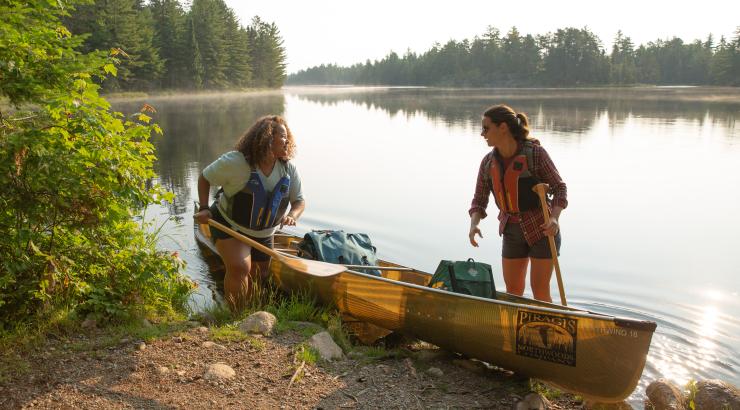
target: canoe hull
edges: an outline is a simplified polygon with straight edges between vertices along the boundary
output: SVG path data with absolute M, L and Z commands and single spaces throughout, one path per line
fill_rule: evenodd
M 425 286 L 431 275 L 416 271 L 383 271 L 383 279 L 350 270 L 327 276 L 315 276 L 294 270 L 291 264 L 273 258 L 270 268 L 273 279 L 286 291 L 304 290 L 316 295 L 322 302 L 336 306 L 342 313 L 383 328 L 403 333 L 446 349 L 542 380 L 568 391 L 576 392 L 590 399 L 603 402 L 622 401 L 633 391 L 640 378 L 656 323 L 612 317 L 501 293 L 496 301 L 433 289 Z M 300 238 L 282 236 L 276 238 L 275 248 L 288 248 Z M 385 266 L 400 266 L 382 261 Z

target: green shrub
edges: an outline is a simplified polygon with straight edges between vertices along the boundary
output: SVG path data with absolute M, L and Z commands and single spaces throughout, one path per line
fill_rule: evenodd
M 16 108 L 11 112 L 0 111 L 0 184 L 3 188 L 0 208 L 0 329 L 14 322 L 26 320 L 61 305 L 75 306 L 82 314 L 93 313 L 96 317 L 122 320 L 144 314 L 170 314 L 183 308 L 192 287 L 191 282 L 179 275 L 184 263 L 175 255 L 156 250 L 154 239 L 143 224 L 134 220 L 149 205 L 172 197 L 158 186 L 152 186 L 154 149 L 149 140 L 151 132 L 162 133 L 158 126 L 151 124 L 147 112 L 154 109 L 146 105 L 130 119 L 111 111 L 109 103 L 99 96 L 97 83 L 108 74 L 115 75 L 117 59 L 126 55 L 122 50 L 82 54 L 75 50 L 81 42 L 59 22 L 59 17 L 66 14 L 71 2 L 39 0 L 11 0 L 0 3 L 0 95 Z

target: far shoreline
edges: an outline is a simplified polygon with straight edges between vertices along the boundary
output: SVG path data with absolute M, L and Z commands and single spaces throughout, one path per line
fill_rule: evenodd
M 143 91 L 118 92 L 101 95 L 111 102 L 147 100 L 156 101 L 189 98 L 206 99 L 227 97 L 275 95 L 293 92 L 315 92 L 323 94 L 337 93 L 380 92 L 394 90 L 403 90 L 423 92 L 461 92 L 466 94 L 479 92 L 485 93 L 487 97 L 494 96 L 502 98 L 523 99 L 539 98 L 544 99 L 553 99 L 572 98 L 577 99 L 590 98 L 608 99 L 613 98 L 647 100 L 664 100 L 688 102 L 703 102 L 740 104 L 740 87 L 677 85 L 592 86 L 572 87 L 455 87 L 421 86 L 330 84 L 314 84 L 306 85 L 292 84 L 277 88 L 264 88 L 232 90 L 181 90 L 170 90 L 149 92 Z

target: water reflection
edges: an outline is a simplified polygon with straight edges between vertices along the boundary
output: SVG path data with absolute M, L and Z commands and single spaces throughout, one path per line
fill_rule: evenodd
M 610 123 L 617 124 L 635 116 L 639 118 L 654 118 L 669 122 L 677 119 L 698 120 L 701 126 L 706 121 L 717 122 L 733 130 L 738 110 L 739 99 L 735 90 L 723 88 L 709 90 L 711 97 L 706 89 L 672 89 L 668 88 L 630 89 L 592 89 L 564 91 L 530 89 L 526 90 L 497 89 L 485 90 L 453 90 L 418 88 L 376 88 L 316 90 L 288 87 L 287 92 L 301 99 L 329 107 L 347 101 L 369 110 L 382 109 L 391 117 L 400 116 L 408 118 L 421 114 L 431 119 L 449 125 L 467 126 L 480 123 L 480 114 L 493 103 L 504 102 L 529 115 L 538 131 L 573 133 L 583 133 L 588 131 L 601 114 L 607 113 Z

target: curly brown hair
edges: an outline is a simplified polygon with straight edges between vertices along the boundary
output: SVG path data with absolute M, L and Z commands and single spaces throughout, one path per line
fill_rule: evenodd
M 271 148 L 272 139 L 278 131 L 279 125 L 285 126 L 287 134 L 287 157 L 279 160 L 286 161 L 294 157 L 296 146 L 293 135 L 284 118 L 276 115 L 270 115 L 259 118 L 236 143 L 234 149 L 242 153 L 251 167 L 256 167 L 268 154 Z

